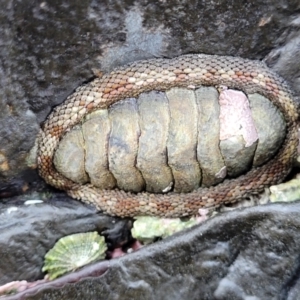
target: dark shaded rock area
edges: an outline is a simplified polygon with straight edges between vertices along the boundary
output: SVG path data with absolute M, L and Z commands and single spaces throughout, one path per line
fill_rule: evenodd
M 130 231 L 132 222 L 128 220 L 114 218 L 101 214 L 97 214 L 95 209 L 78 201 L 63 196 L 61 199 L 47 200 L 40 204 L 24 205 L 21 200 L 11 201 L 6 204 L 0 204 L 0 276 L 0 285 L 4 284 L 11 281 L 21 280 L 33 281 L 45 277 L 41 270 L 46 252 L 52 248 L 57 240 L 65 236 L 75 233 L 93 231 L 97 231 L 105 236 L 109 247 L 119 247 L 128 242 L 131 236 Z
M 175 235 L 157 243 L 143 248 L 134 253 L 115 259 L 98 263 L 54 281 L 36 287 L 14 296 L 5 299 L 137 299 L 183 299 L 254 300 L 283 299 L 294 300 L 299 299 L 300 291 L 299 257 L 300 237 L 300 202 L 292 204 L 277 204 L 237 210 L 217 216 L 201 225 Z
M 188 53 L 200 53 L 239 56 L 254 59 L 264 59 L 267 55 L 267 62 L 290 82 L 296 91 L 300 91 L 299 44 L 300 4 L 298 0 L 267 1 L 251 0 L 246 3 L 236 0 L 206 1 L 153 1 L 149 0 L 135 1 L 104 0 L 78 1 L 63 0 L 59 1 L 3 0 L 0 16 L 0 140 L 0 189 L 9 188 L 11 178 L 20 177 L 30 186 L 36 179 L 24 177 L 23 170 L 30 170 L 26 164 L 29 150 L 33 147 L 39 127 L 54 106 L 61 103 L 75 88 L 93 77 L 93 68 L 106 72 L 117 66 L 133 61 L 157 57 L 169 58 Z M 11 193 L 0 193 L 3 197 Z

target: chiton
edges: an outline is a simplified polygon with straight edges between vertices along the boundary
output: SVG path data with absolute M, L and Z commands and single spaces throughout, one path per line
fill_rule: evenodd
M 246 94 L 235 90 L 218 90 L 214 87 L 202 87 L 195 89 L 173 88 L 165 92 L 154 91 L 143 93 L 137 98 L 128 98 L 115 103 L 107 109 L 98 110 L 88 115 L 71 131 L 67 133 L 60 143 L 54 157 L 54 164 L 57 170 L 66 177 L 79 184 L 91 183 L 101 189 L 109 189 L 118 188 L 125 191 L 138 192 L 165 193 L 173 190 L 178 193 L 190 192 L 202 186 L 206 187 L 220 183 L 226 178 L 236 177 L 246 172 L 252 167 L 257 167 L 267 162 L 278 151 L 284 139 L 286 127 L 282 113 L 266 98 L 258 94 Z
M 51 113 L 43 125 L 39 136 L 38 163 L 39 173 L 49 184 L 66 191 L 74 198 L 93 204 L 100 210 L 112 215 L 123 216 L 149 215 L 179 217 L 195 214 L 202 207 L 216 207 L 223 203 L 232 203 L 264 190 L 268 186 L 281 182 L 291 170 L 297 151 L 297 126 L 298 116 L 297 105 L 290 89 L 283 79 L 261 62 L 233 57 L 198 54 L 181 56 L 173 59 L 156 59 L 136 62 L 116 69 L 80 87 Z M 219 183 L 227 175 L 229 179 Z M 74 157 L 71 151 L 78 152 Z

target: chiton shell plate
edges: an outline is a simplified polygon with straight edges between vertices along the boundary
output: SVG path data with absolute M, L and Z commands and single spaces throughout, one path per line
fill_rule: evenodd
M 246 94 L 240 91 L 227 89 L 220 87 L 202 87 L 196 89 L 180 88 L 175 87 L 163 92 L 158 91 L 144 92 L 137 98 L 127 98 L 112 105 L 107 109 L 100 109 L 89 114 L 76 126 L 63 137 L 54 156 L 54 167 L 64 176 L 79 184 L 91 183 L 101 189 L 118 189 L 134 192 L 147 191 L 153 193 L 164 193 L 172 190 L 179 193 L 192 191 L 200 187 L 207 187 L 218 184 L 226 178 L 233 178 L 265 163 L 277 153 L 285 138 L 286 126 L 282 113 L 266 98 L 259 94 Z

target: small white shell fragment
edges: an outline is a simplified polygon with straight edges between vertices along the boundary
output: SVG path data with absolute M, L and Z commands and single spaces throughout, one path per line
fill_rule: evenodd
M 24 205 L 30 205 L 39 204 L 45 202 L 42 200 L 28 200 L 24 202 Z
M 220 171 L 215 174 L 215 177 L 218 178 L 225 178 L 227 174 L 227 167 L 225 166 L 221 168 Z
M 170 183 L 167 187 L 162 190 L 163 193 L 167 193 L 168 192 L 172 189 L 173 185 L 173 182 L 170 182 Z
M 9 214 L 13 212 L 18 210 L 18 208 L 16 207 L 10 207 L 7 209 L 7 213 Z

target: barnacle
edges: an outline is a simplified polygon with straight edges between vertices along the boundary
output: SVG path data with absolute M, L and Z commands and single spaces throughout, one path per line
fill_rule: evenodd
M 144 244 L 152 243 L 155 239 L 160 238 L 164 238 L 184 229 L 189 228 L 197 224 L 198 222 L 194 217 L 186 221 L 182 221 L 182 220 L 178 218 L 174 219 L 161 218 L 149 216 L 143 216 L 141 217 L 136 217 L 133 227 L 132 232 L 132 236 Z
M 105 242 L 104 237 L 99 235 L 97 232 L 89 232 L 87 233 L 80 233 L 71 235 L 64 237 L 57 241 L 53 248 L 45 255 L 45 261 L 43 266 L 42 271 L 48 273 L 48 278 L 52 280 L 64 274 L 75 270 L 92 262 L 105 258 L 105 253 L 107 249 Z
M 299 200 L 300 196 L 300 179 L 296 178 L 284 183 L 277 185 L 271 186 L 270 189 L 271 194 L 270 195 L 270 201 L 273 202 L 290 202 L 294 201 Z

